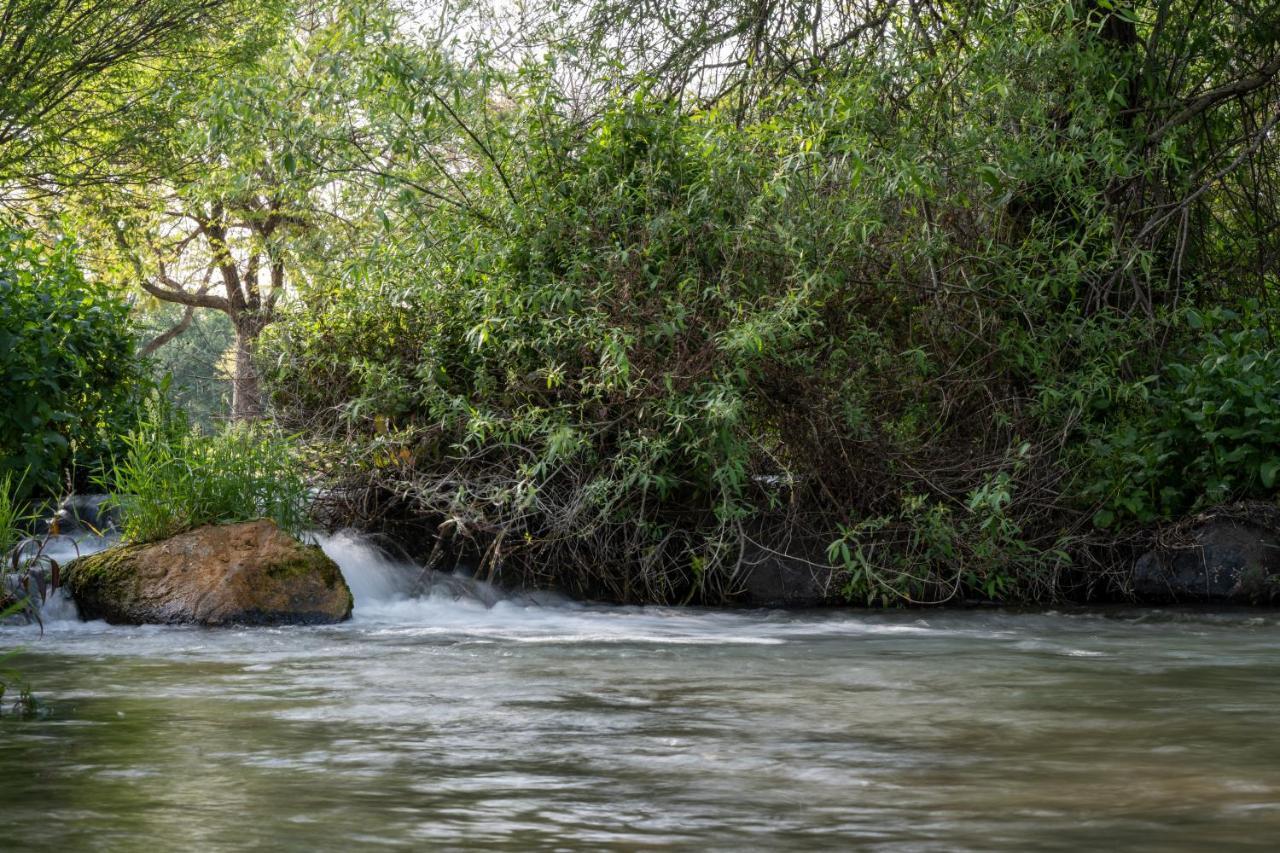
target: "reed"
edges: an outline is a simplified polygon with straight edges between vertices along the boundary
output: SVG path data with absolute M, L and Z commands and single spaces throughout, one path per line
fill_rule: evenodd
M 125 436 L 125 451 L 100 481 L 111 494 L 110 503 L 120 508 L 122 536 L 131 543 L 162 539 L 202 525 L 270 518 L 285 531 L 298 535 L 306 524 L 309 499 L 306 482 L 299 472 L 294 445 L 288 438 L 259 425 L 233 425 L 214 435 L 205 435 L 184 426 L 152 421 Z

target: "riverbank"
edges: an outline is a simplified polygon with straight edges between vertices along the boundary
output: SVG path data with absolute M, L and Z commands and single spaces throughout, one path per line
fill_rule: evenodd
M 737 609 L 762 607 L 801 610 L 820 608 L 962 609 L 1004 607 L 1016 611 L 1046 607 L 1221 606 L 1269 607 L 1274 604 L 1280 572 L 1280 510 L 1273 505 L 1254 503 L 1219 507 L 1143 536 L 1144 547 L 1133 547 L 1129 561 L 1091 577 L 1084 574 L 1064 588 L 1070 592 L 1049 604 L 960 594 L 941 601 L 860 601 L 849 595 L 848 570 L 825 559 L 820 544 L 811 541 L 806 552 L 793 536 L 780 550 L 755 543 L 742 553 L 734 585 L 715 601 L 687 599 L 681 604 Z M 582 591 L 528 585 L 526 571 L 507 572 L 503 562 L 490 563 L 484 575 L 474 569 L 487 563 L 437 535 L 412 535 L 425 529 L 401 523 L 358 539 L 365 546 L 398 556 L 403 594 L 412 598 L 440 585 L 472 592 L 495 602 L 500 594 L 562 595 L 569 599 L 616 604 L 662 604 L 666 602 L 621 600 L 608 594 L 583 596 Z M 44 553 L 64 568 L 77 557 L 92 554 L 116 543 L 113 514 L 101 512 L 102 496 L 85 495 L 64 506 L 57 516 L 58 534 L 46 540 Z M 203 547 L 204 559 L 218 565 L 218 555 Z M 41 582 L 49 583 L 47 566 Z
M 965 584 L 963 563 L 949 570 L 952 585 L 930 584 L 920 598 L 901 595 L 866 596 L 867 576 L 872 570 L 836 550 L 841 543 L 787 524 L 787 518 L 741 534 L 739 547 L 720 569 L 725 577 L 706 585 L 694 570 L 669 579 L 667 595 L 649 599 L 654 590 L 643 583 L 626 584 L 626 567 L 598 572 L 613 577 L 613 582 L 587 583 L 579 573 L 566 576 L 555 568 L 529 565 L 540 548 L 522 548 L 519 542 L 503 547 L 502 534 L 431 516 L 417 516 L 382 505 L 361 516 L 350 512 L 350 504 L 328 498 L 320 502 L 331 523 L 354 517 L 366 525 L 365 532 L 390 550 L 431 569 L 473 574 L 513 589 L 557 589 L 574 598 L 621 604 L 695 604 L 704 606 L 805 608 L 824 607 L 966 607 L 971 606 L 1152 605 L 1202 604 L 1268 606 L 1280 599 L 1280 507 L 1268 502 L 1242 502 L 1212 507 L 1173 523 L 1149 525 L 1080 552 L 1078 564 L 1066 560 L 1034 591 L 1021 584 L 986 589 Z M 1005 570 L 1012 574 L 1026 564 L 1013 560 Z

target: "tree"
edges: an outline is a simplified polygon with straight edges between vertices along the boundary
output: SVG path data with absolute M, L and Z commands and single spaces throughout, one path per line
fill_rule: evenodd
M 126 264 L 123 279 L 132 278 L 150 297 L 184 306 L 185 312 L 176 325 L 151 341 L 150 348 L 161 346 L 188 327 L 194 310 L 209 309 L 225 313 L 235 330 L 232 419 L 251 420 L 263 415 L 262 399 L 254 354 L 258 335 L 274 320 L 287 288 L 305 278 L 308 266 L 322 265 L 333 230 L 342 228 L 346 195 L 334 177 L 335 148 L 345 146 L 352 107 L 341 88 L 341 76 L 324 77 L 317 69 L 339 61 L 334 52 L 354 50 L 340 16 L 326 26 L 290 32 L 248 66 L 231 75 L 198 75 L 165 96 L 176 116 L 162 140 L 133 152 L 138 171 L 152 176 L 141 192 L 85 194 L 83 201 L 100 227 L 106 227 Z
M 11 194 L 16 187 L 28 192 L 78 180 L 107 179 L 104 169 L 112 154 L 114 131 L 130 124 L 132 110 L 147 93 L 164 85 L 163 69 L 177 63 L 189 70 L 195 66 L 224 63 L 231 41 L 217 42 L 217 38 L 276 5 L 273 0 L 252 3 L 242 0 L 24 0 L 0 1 L 0 129 L 0 181 Z
M 465 121 L 478 88 L 433 46 L 403 36 L 399 14 L 380 0 L 352 0 L 313 7 L 251 64 L 234 74 L 198 75 L 181 80 L 164 96 L 170 119 L 157 141 L 134 150 L 135 172 L 153 175 L 140 192 L 119 192 L 115 187 L 81 194 L 91 221 L 109 234 L 122 259 L 121 282 L 135 281 L 150 296 L 186 308 L 178 323 L 148 344 L 154 349 L 182 333 L 197 310 L 216 310 L 227 314 L 235 331 L 232 419 L 260 418 L 264 409 L 255 357 L 258 337 L 277 317 L 287 292 L 320 291 L 358 261 L 351 248 L 367 249 L 389 236 L 393 221 L 439 205 L 467 208 L 470 204 L 458 176 L 470 167 L 470 157 L 495 157 Z

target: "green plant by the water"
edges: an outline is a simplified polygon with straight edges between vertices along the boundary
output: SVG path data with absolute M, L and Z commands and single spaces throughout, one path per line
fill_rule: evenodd
M 82 472 L 93 470 L 112 449 L 115 439 L 132 423 L 138 400 L 146 382 L 130 327 L 126 302 L 103 284 L 86 278 L 78 264 L 75 246 L 68 240 L 46 244 L 25 232 L 0 226 L 0 376 L 0 473 L 22 474 L 21 496 L 58 491 L 74 467 Z
M 1136 383 L 1132 395 L 1138 402 L 1121 412 L 1117 425 L 1090 445 L 1089 455 L 1097 473 L 1089 488 L 1103 503 L 1094 520 L 1102 527 L 1128 522 L 1151 522 L 1233 499 L 1273 497 L 1280 486 L 1280 353 L 1255 306 L 1245 306 L 1242 314 L 1229 309 L 1187 313 L 1187 323 L 1199 336 L 1165 365 L 1159 374 Z
M 5 473 L 0 476 L 0 620 L 16 614 L 24 608 L 25 602 L 17 598 L 8 587 L 8 577 L 12 564 L 17 561 L 11 561 L 11 553 L 21 539 L 22 535 L 20 525 L 22 518 L 13 483 L 13 474 Z
M 1244 301 L 1228 281 L 1255 275 L 1237 262 L 1245 252 L 1264 270 L 1274 233 L 1258 231 L 1245 189 L 1213 195 L 1223 209 L 1180 236 L 1146 199 L 1208 198 L 1191 175 L 1222 172 L 1229 124 L 1182 128 L 1157 146 L 1147 140 L 1177 118 L 1153 92 L 1140 119 L 1124 103 L 1150 82 L 1099 21 L 1068 3 L 1002 4 L 955 25 L 974 29 L 945 60 L 932 36 L 900 21 L 889 51 L 805 75 L 758 81 L 760 95 L 696 101 L 637 78 L 583 122 L 559 109 L 553 80 L 526 69 L 514 107 L 483 119 L 500 127 L 459 181 L 459 203 L 418 208 L 346 266 L 336 285 L 267 331 L 264 346 L 277 409 L 290 424 L 334 442 L 353 485 L 471 538 L 484 570 L 627 600 L 714 600 L 733 593 L 756 549 L 800 542 L 794 555 L 835 568 L 850 599 L 865 602 L 1051 598 L 1114 537 L 1107 513 L 1128 502 L 1143 521 L 1172 517 L 1197 499 L 1276 494 L 1267 398 L 1278 368 L 1259 336 L 1208 340 L 1186 310 Z M 1148 466 L 1128 472 L 1128 452 L 1154 454 Z M 1257 289 L 1273 305 L 1274 281 L 1263 278 Z
M 847 4 L 683 2 L 654 29 L 655 3 L 531 3 L 530 31 L 418 39 L 421 21 L 383 0 L 347 0 L 308 20 L 236 31 L 237 65 L 169 74 L 148 60 L 157 88 L 130 94 L 110 144 L 47 127 L 39 140 L 72 139 L 60 160 L 125 170 L 93 181 L 55 180 L 57 162 L 42 157 L 35 197 L 48 192 L 93 245 L 94 276 L 172 303 L 148 344 L 171 346 L 195 311 L 223 311 L 222 336 L 161 361 L 234 364 L 233 418 L 271 416 L 322 449 L 334 516 L 350 523 L 405 523 L 489 577 L 629 601 L 719 601 L 737 596 L 771 551 L 824 574 L 854 602 L 1044 599 L 1107 590 L 1151 528 L 1209 503 L 1280 495 L 1280 431 L 1276 410 L 1280 167 L 1280 3 L 1242 0 L 1226 15 L 1212 3 L 1033 0 L 924 4 L 877 0 Z M 0 355 L 19 381 L 0 390 L 0 430 L 10 470 L 30 470 L 46 490 L 71 458 L 93 464 L 88 448 L 127 434 L 110 480 L 132 538 L 153 538 L 204 522 L 273 513 L 288 526 L 302 489 L 276 439 L 255 429 L 207 437 L 154 422 L 131 432 L 86 392 L 77 358 L 94 346 L 44 320 L 42 278 L 79 282 L 74 265 L 21 244 L 0 276 L 20 293 L 22 356 Z M 193 386 L 181 395 L 209 423 L 220 399 Z M 514 43 L 546 45 L 536 61 L 509 62 Z
M 300 470 L 292 441 L 263 425 L 235 424 L 209 436 L 191 428 L 182 417 L 156 405 L 150 418 L 123 438 L 124 452 L 115 459 L 101 483 L 111 494 L 109 503 L 119 507 L 122 537 L 131 542 L 155 541 L 202 525 L 271 518 L 283 529 L 296 535 L 306 526 L 308 489 Z
M 12 548 L 16 545 L 22 536 L 21 525 L 23 517 L 20 503 L 17 498 L 17 486 L 12 473 L 0 473 L 0 558 L 7 556 Z
M 11 473 L 0 474 L 0 625 L 10 618 L 31 613 L 29 596 L 19 597 L 11 593 L 8 586 L 9 579 L 20 584 L 23 567 L 18 559 L 11 559 L 11 551 L 21 543 L 23 536 L 21 525 L 24 519 L 16 495 L 17 490 Z M 16 689 L 18 694 L 12 708 L 15 713 L 24 716 L 34 712 L 35 703 L 30 691 L 20 671 L 5 663 L 18 652 L 14 650 L 0 655 L 0 715 L 5 714 L 5 697 Z M 10 577 L 11 568 L 18 570 Z
M 0 609 L 6 610 L 5 616 L 19 614 L 43 626 L 40 611 L 47 598 L 61 585 L 62 565 L 46 551 L 51 538 L 58 534 L 57 521 L 53 519 L 43 534 L 31 534 L 30 527 L 37 518 L 17 497 L 22 491 L 12 474 L 0 475 L 0 582 Z
M 18 496 L 21 491 L 21 478 L 15 478 L 12 473 L 0 474 L 0 620 L 17 615 L 38 616 L 38 606 L 30 588 L 30 570 L 37 558 L 26 554 L 29 539 L 24 527 L 30 518 Z

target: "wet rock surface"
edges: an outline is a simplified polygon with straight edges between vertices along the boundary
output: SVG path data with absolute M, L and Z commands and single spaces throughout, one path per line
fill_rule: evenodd
M 102 619 L 114 624 L 282 625 L 287 624 L 329 624 L 350 618 L 352 595 L 336 564 L 317 547 L 302 543 L 278 529 L 272 521 L 260 520 L 238 524 L 207 526 L 155 543 L 119 546 L 72 561 L 66 568 L 66 583 L 83 619 Z

